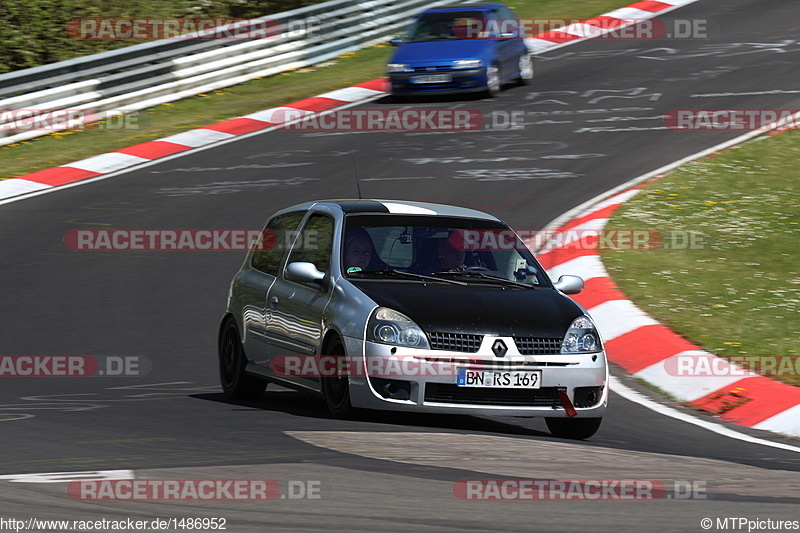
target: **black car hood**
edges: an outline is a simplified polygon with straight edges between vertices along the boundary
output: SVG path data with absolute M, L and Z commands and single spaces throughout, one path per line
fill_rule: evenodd
M 388 307 L 406 315 L 427 332 L 437 332 L 479 334 L 502 336 L 563 337 L 573 320 L 584 313 L 582 309 L 574 302 L 556 290 L 548 288 L 532 289 L 472 283 L 466 286 L 437 283 L 422 283 L 390 282 L 374 280 L 349 280 L 379 305 Z

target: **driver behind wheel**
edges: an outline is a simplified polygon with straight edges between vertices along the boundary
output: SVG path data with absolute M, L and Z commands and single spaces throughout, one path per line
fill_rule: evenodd
M 462 249 L 458 249 L 453 247 L 449 239 L 440 239 L 437 248 L 440 270 L 443 271 L 462 271 L 466 269 L 465 260 L 465 251 Z

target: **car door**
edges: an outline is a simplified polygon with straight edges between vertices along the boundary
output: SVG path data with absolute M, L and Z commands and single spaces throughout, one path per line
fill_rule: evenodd
M 498 57 L 501 79 L 506 80 L 515 76 L 518 69 L 518 62 L 520 51 L 520 32 L 521 30 L 519 22 L 515 15 L 505 6 L 499 6 L 492 11 L 491 17 L 496 19 L 499 29 L 497 37 L 496 53 Z
M 274 368 L 283 368 L 284 364 L 277 359 L 289 356 L 312 356 L 318 353 L 321 346 L 323 328 L 322 323 L 323 313 L 333 293 L 328 288 L 328 281 L 330 277 L 332 244 L 335 223 L 333 218 L 323 213 L 312 213 L 299 232 L 279 275 L 271 287 L 268 297 L 269 319 L 267 323 L 267 338 L 270 360 L 276 363 Z M 286 265 L 294 262 L 309 262 L 314 264 L 318 270 L 326 274 L 326 279 L 319 282 L 310 282 L 304 283 L 286 279 Z M 302 385 L 319 382 L 316 376 L 303 377 L 281 376 L 287 380 Z
M 267 337 L 267 326 L 270 310 L 267 304 L 268 292 L 276 279 L 292 238 L 305 214 L 305 210 L 277 215 L 268 221 L 250 258 L 248 268 L 242 269 L 239 280 L 236 285 L 238 293 L 236 297 L 240 311 L 244 334 L 244 350 L 250 360 L 260 365 L 269 364 Z

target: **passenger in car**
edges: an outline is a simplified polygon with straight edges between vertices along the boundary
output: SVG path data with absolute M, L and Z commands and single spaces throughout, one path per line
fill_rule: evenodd
M 367 232 L 362 229 L 357 230 L 352 230 L 348 232 L 345 243 L 345 257 L 346 267 L 348 271 L 352 268 L 358 268 L 361 270 L 368 270 L 375 269 L 372 261 L 374 253 L 372 240 Z
M 433 38 L 442 37 L 450 37 L 454 35 L 451 26 L 447 21 L 442 20 L 438 21 L 430 21 L 425 24 L 425 26 L 421 27 L 418 33 L 419 37 L 429 37 Z

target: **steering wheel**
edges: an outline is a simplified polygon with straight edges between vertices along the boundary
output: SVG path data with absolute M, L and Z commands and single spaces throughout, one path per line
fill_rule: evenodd
M 491 272 L 491 269 L 488 268 L 483 266 L 468 266 L 470 267 L 466 267 L 464 271 L 475 272 Z

